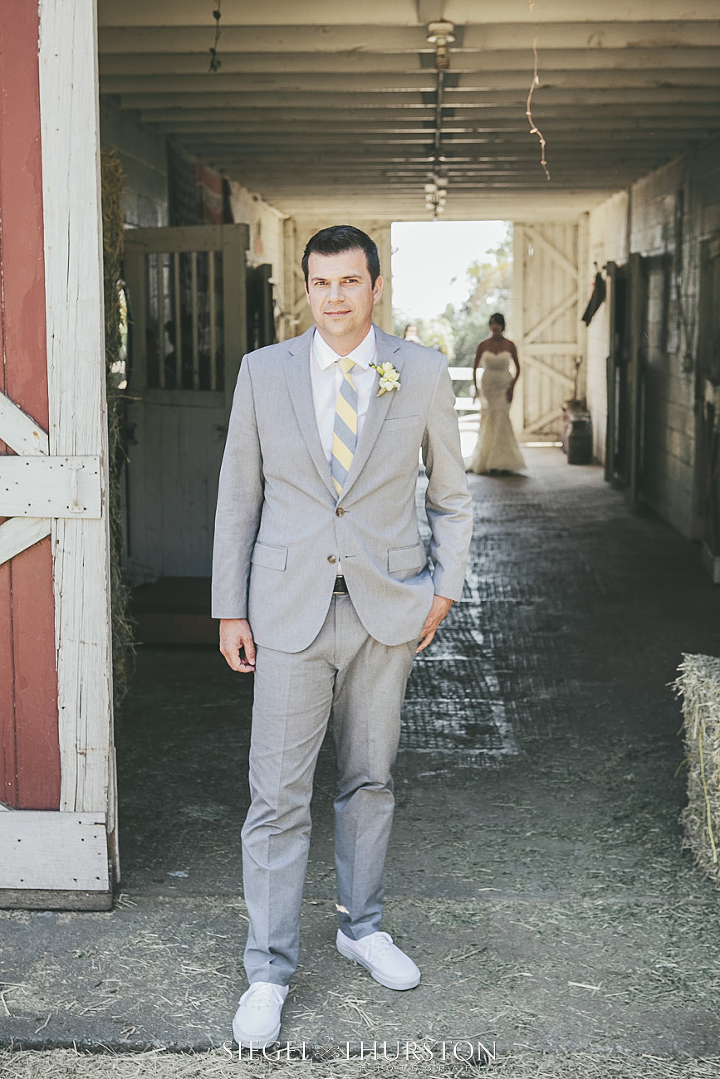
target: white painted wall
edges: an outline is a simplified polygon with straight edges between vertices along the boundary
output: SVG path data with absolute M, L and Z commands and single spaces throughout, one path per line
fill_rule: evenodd
M 264 200 L 258 195 L 234 181 L 230 181 L 230 202 L 234 222 L 247 224 L 249 229 L 249 246 L 247 254 L 248 266 L 271 264 L 276 308 L 281 315 L 285 313 L 287 305 L 287 298 L 285 294 L 284 271 L 285 248 L 284 241 L 284 229 L 285 215 Z M 290 336 L 282 332 L 287 319 L 279 318 L 280 337 Z
M 235 182 L 230 180 L 230 201 L 234 222 L 248 224 L 250 231 L 250 246 L 248 252 L 248 264 L 254 266 L 270 263 L 279 274 L 282 266 L 283 248 L 283 223 L 285 215 L 263 200 L 260 196 Z

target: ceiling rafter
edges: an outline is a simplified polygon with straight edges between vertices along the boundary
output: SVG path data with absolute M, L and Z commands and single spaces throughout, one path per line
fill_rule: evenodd
M 284 212 L 298 212 L 319 198 L 376 207 L 375 213 L 423 217 L 427 176 L 447 182 L 447 217 L 464 216 L 473 205 L 504 205 L 503 200 L 533 192 L 548 206 L 586 207 L 683 152 L 697 140 L 720 134 L 720 29 L 716 0 L 694 0 L 679 20 L 676 0 L 610 0 L 584 20 L 581 5 L 552 0 L 535 3 L 540 81 L 533 94 L 533 117 L 545 135 L 552 178 L 549 184 L 538 164 L 537 143 L 528 133 L 525 104 L 533 68 L 534 19 L 527 3 L 509 5 L 506 0 L 366 0 L 357 10 L 323 4 L 318 0 L 277 0 L 262 6 L 248 0 L 223 0 L 218 71 L 207 71 L 215 31 L 211 8 L 191 0 L 98 0 L 101 91 L 186 150 L 264 195 Z M 437 70 L 437 42 L 429 39 L 428 24 L 445 20 L 454 24 L 447 46 L 448 69 Z

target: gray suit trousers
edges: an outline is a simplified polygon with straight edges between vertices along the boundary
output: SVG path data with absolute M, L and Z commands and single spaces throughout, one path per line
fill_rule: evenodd
M 261 646 L 257 650 L 250 758 L 251 805 L 242 831 L 244 891 L 250 922 L 244 963 L 249 980 L 287 984 L 298 964 L 301 908 L 311 829 L 310 806 L 315 765 L 331 713 L 338 760 L 339 783 L 335 806 L 335 843 L 340 929 L 354 940 L 380 930 L 385 859 L 394 809 L 393 785 L 390 771 L 398 750 L 401 707 L 417 641 L 387 647 L 370 637 L 362 625 L 348 595 L 334 596 L 324 625 L 312 644 L 301 652 L 287 653 Z

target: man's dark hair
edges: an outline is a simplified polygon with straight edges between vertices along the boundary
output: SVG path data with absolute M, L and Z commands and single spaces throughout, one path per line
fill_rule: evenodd
M 373 287 L 380 273 L 380 264 L 378 250 L 376 244 L 365 232 L 350 225 L 334 225 L 321 230 L 311 237 L 305 248 L 301 263 L 306 285 L 308 284 L 308 264 L 310 254 L 330 255 L 339 254 L 350 250 L 359 249 L 365 253 L 367 265 Z
M 497 312 L 492 314 L 489 320 L 489 323 L 498 323 L 504 332 L 506 325 L 504 315 L 501 313 Z

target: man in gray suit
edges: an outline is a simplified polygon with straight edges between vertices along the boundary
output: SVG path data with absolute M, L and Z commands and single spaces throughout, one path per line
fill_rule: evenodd
M 331 713 L 339 767 L 339 788 L 335 803 L 335 849 L 338 883 L 338 952 L 364 966 L 383 985 L 400 991 L 418 985 L 421 971 L 381 928 L 384 865 L 394 806 L 391 772 L 399 744 L 401 706 L 415 653 L 425 649 L 462 589 L 473 524 L 447 361 L 441 354 L 383 333 L 371 320 L 382 291 L 378 253 L 370 236 L 350 226 L 334 226 L 317 233 L 307 244 L 302 264 L 315 326 L 300 337 L 247 354 L 239 372 L 220 477 L 213 570 L 213 616 L 220 618 L 220 649 L 233 671 L 255 673 L 250 760 L 251 804 L 242 833 L 244 892 L 250 919 L 245 964 L 250 987 L 241 999 L 232 1027 L 239 1045 L 260 1049 L 278 1039 L 283 1004 L 298 961 L 300 914 L 310 835 L 310 804 L 316 760 Z M 415 496 L 420 451 L 428 478 L 425 506 L 432 535 L 430 565 L 418 531 Z

